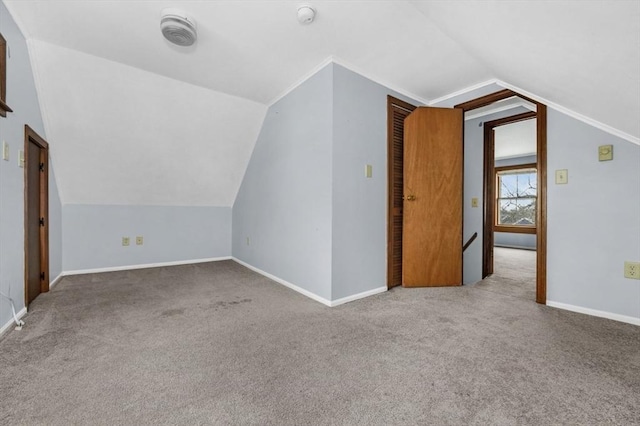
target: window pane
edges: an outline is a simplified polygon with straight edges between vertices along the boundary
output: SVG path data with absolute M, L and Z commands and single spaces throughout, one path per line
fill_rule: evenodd
M 536 199 L 508 199 L 506 200 L 499 200 L 498 224 L 505 225 L 531 226 L 535 225 L 536 209 Z
M 517 171 L 498 172 L 499 188 L 499 198 L 535 197 L 537 194 L 537 187 L 536 170 L 524 169 L 524 171 L 516 170 Z
M 516 175 L 518 179 L 518 197 L 537 196 L 537 189 L 536 172 L 530 172 Z
M 512 174 L 508 174 L 506 175 L 499 175 L 500 187 L 499 198 L 513 198 L 517 197 L 518 189 L 518 175 Z

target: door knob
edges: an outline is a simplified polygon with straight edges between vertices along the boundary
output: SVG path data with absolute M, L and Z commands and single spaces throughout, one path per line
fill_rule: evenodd
M 408 201 L 412 201 L 416 200 L 416 196 L 414 195 L 410 195 L 406 197 L 407 202 Z

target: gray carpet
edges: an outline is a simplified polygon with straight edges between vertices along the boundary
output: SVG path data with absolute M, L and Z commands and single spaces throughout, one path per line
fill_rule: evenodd
M 494 273 L 490 276 L 475 285 L 479 289 L 528 300 L 532 301 L 536 301 L 536 251 L 498 247 L 494 247 Z
M 67 277 L 51 292 L 37 298 L 26 318 L 24 330 L 8 332 L 0 342 L 0 424 L 111 424 L 386 425 L 459 425 L 640 424 L 640 327 L 541 306 L 530 301 L 475 288 L 399 289 L 334 308 L 326 307 L 229 261 L 214 263 Z

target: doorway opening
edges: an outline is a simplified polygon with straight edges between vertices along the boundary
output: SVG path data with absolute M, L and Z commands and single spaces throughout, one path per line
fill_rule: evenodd
M 483 147 L 488 151 L 484 169 L 488 170 L 484 184 L 488 202 L 492 205 L 487 207 L 488 215 L 484 231 L 485 239 L 488 243 L 487 250 L 483 252 L 483 281 L 477 284 L 483 289 L 529 300 L 536 300 L 536 257 L 537 167 L 536 118 L 535 105 L 528 104 L 527 108 L 518 105 L 519 110 L 529 108 L 534 110 L 483 123 L 484 133 Z
M 513 122 L 535 118 L 536 170 L 536 180 L 537 196 L 535 212 L 535 241 L 536 252 L 535 279 L 536 283 L 535 298 L 538 303 L 546 304 L 546 116 L 546 106 L 510 90 L 506 89 L 465 103 L 455 105 L 455 109 L 461 109 L 465 114 L 511 98 L 517 98 L 535 106 L 535 110 L 508 118 Z M 397 152 L 400 146 L 404 152 L 404 120 L 416 107 L 388 97 L 388 148 L 389 171 L 388 194 L 389 198 L 388 221 L 388 289 L 402 284 L 403 263 L 405 256 L 403 252 L 403 206 L 404 206 L 402 181 L 398 177 L 398 172 L 404 173 L 401 155 Z M 482 197 L 482 261 L 480 266 L 482 270 L 482 278 L 493 273 L 494 261 L 494 224 L 495 212 L 494 193 L 489 192 L 493 186 L 486 185 L 488 179 L 495 179 L 494 144 L 485 144 L 483 176 L 484 186 Z M 474 229 L 464 229 L 465 235 L 473 232 L 472 236 L 464 246 L 464 250 L 474 241 Z M 465 204 L 470 200 L 460 199 L 461 203 Z M 477 199 L 470 201 L 478 205 Z M 411 200 L 417 199 L 410 193 Z M 406 105 L 398 107 L 401 103 Z
M 49 281 L 48 202 L 48 143 L 26 124 L 25 126 L 24 161 L 25 195 L 24 217 L 25 229 L 25 306 L 27 306 L 41 293 L 49 291 Z

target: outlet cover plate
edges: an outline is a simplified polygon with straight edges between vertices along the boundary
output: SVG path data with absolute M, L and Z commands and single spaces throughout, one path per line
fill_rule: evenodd
M 130 244 L 130 238 L 128 237 L 122 237 L 122 246 L 129 246 Z
M 624 263 L 624 274 L 625 278 L 636 279 L 640 280 L 640 262 L 636 262 L 626 261 Z

